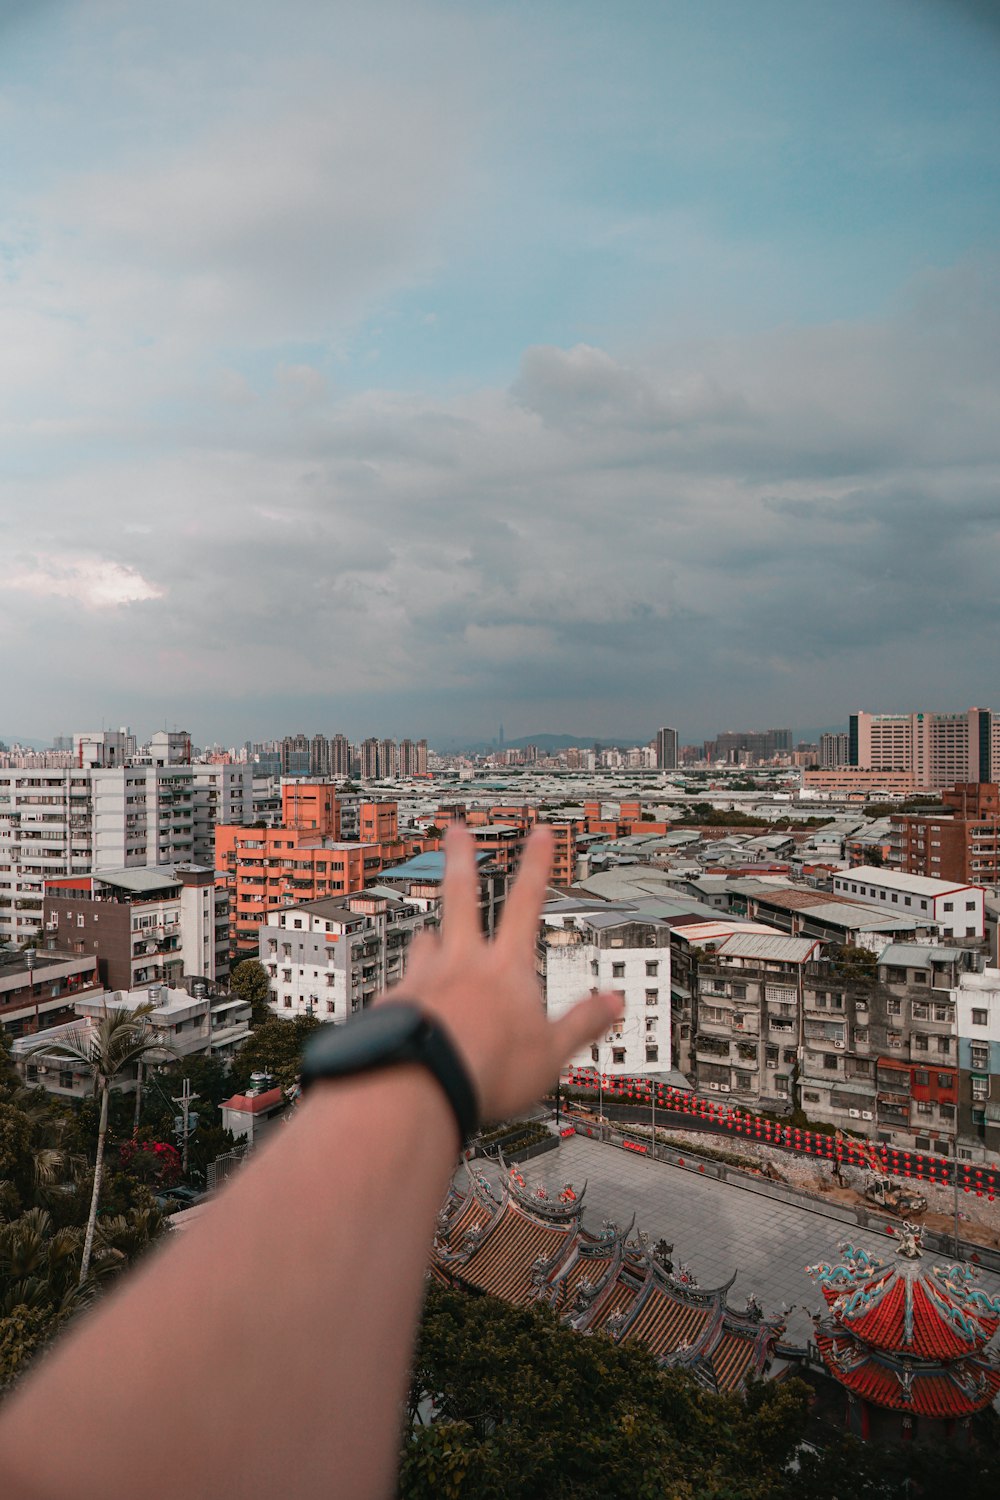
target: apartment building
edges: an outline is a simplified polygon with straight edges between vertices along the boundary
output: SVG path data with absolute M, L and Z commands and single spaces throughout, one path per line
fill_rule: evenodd
M 429 908 L 384 892 L 366 892 L 340 899 L 327 898 L 281 909 L 260 927 L 259 956 L 271 979 L 271 1005 L 279 1015 L 313 1015 L 326 1022 L 343 1023 L 371 1003 L 382 990 L 399 982 L 405 971 L 409 946 L 416 932 L 439 925 L 438 903 Z
M 949 882 L 992 886 L 1000 883 L 1000 787 L 995 783 L 961 783 L 942 794 L 940 809 L 918 814 L 892 814 L 889 844 L 889 862 L 892 869 L 906 873 L 932 877 Z
M 696 1030 L 691 1047 L 695 1087 L 707 1093 L 732 1094 L 758 1107 L 779 1109 L 789 1104 L 801 1037 L 805 970 L 823 950 L 819 940 L 757 931 L 740 931 L 724 938 L 712 952 L 706 952 L 697 966 Z
M 352 806 L 357 812 L 357 842 L 345 837 L 344 805 L 332 782 L 285 779 L 281 785 L 282 805 L 281 820 L 276 826 L 247 828 L 222 825 L 216 828 L 215 865 L 218 886 L 228 892 L 230 904 L 230 951 L 240 958 L 257 954 L 260 923 L 270 911 L 292 904 L 359 891 L 376 879 L 388 861 L 402 860 L 407 848 L 399 839 L 396 803 L 363 800 Z
M 382 870 L 376 883 L 370 888 L 373 893 L 383 892 L 402 898 L 428 912 L 436 914 L 440 912 L 445 863 L 444 853 L 440 850 L 428 850 L 415 855 L 404 862 Z M 479 850 L 476 856 L 478 869 L 480 922 L 484 936 L 493 937 L 501 918 L 509 883 L 505 869 L 493 861 L 487 852 Z
M 227 1063 L 250 1034 L 251 1006 L 240 997 L 214 992 L 203 980 L 194 980 L 189 989 L 159 985 L 137 990 L 73 996 L 75 1019 L 12 1042 L 13 1059 L 26 1082 L 69 1100 L 81 1100 L 91 1095 L 94 1081 L 89 1070 L 60 1055 L 56 1048 L 67 1036 L 84 1037 L 98 1022 L 106 1009 L 129 1008 L 151 1002 L 150 1025 L 164 1044 L 163 1063 L 195 1055 L 207 1055 Z M 135 1092 L 138 1076 L 137 1064 L 126 1065 L 115 1079 L 114 1087 L 124 1092 Z
M 819 744 L 819 768 L 825 770 L 836 770 L 849 762 L 849 737 L 847 733 L 828 733 L 821 734 Z
M 585 903 L 571 897 L 548 902 L 542 913 L 537 948 L 538 971 L 549 1016 L 556 1020 L 588 991 L 616 991 L 621 1001 L 621 1016 L 603 1037 L 570 1059 L 570 1066 L 593 1067 L 603 1074 L 661 1074 L 671 1069 L 670 926 L 664 921 L 640 916 L 632 903 Z
M 59 1024 L 73 1016 L 73 999 L 77 994 L 103 993 L 96 957 L 92 955 L 73 955 L 39 950 L 0 951 L 0 1026 L 11 1038 L 40 1031 L 43 1025 Z
M 216 887 L 213 868 L 181 866 L 169 868 L 138 868 L 46 880 L 43 903 L 43 940 L 46 946 L 67 953 L 94 955 L 102 984 L 109 990 L 133 990 L 149 984 L 174 985 L 187 975 L 215 982 L 228 974 L 229 922 L 228 895 Z
M 19 942 L 39 931 L 42 921 L 44 880 L 94 871 L 188 863 L 194 856 L 194 798 L 191 767 L 116 765 L 78 767 L 65 770 L 0 770 L 0 940 Z
M 950 995 L 956 1011 L 958 1049 L 959 1155 L 976 1158 L 1000 1154 L 1000 969 L 985 966 L 982 971 L 962 972 Z
M 980 886 L 962 884 L 870 866 L 861 866 L 833 876 L 833 888 L 836 895 L 872 904 L 885 911 L 916 915 L 936 924 L 942 937 L 980 942 L 984 939 L 984 892 Z

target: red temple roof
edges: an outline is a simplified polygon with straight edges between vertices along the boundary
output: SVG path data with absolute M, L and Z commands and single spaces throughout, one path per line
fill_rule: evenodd
M 889 1263 L 844 1246 L 844 1261 L 835 1265 L 820 1264 L 807 1269 L 817 1282 L 836 1322 L 872 1348 L 929 1359 L 950 1360 L 981 1350 L 1000 1326 L 1000 1298 L 990 1297 L 976 1283 L 970 1268 L 960 1265 L 933 1265 L 921 1257 L 918 1245 L 915 1254 L 906 1253 L 911 1239 L 904 1233 L 900 1253 Z
M 816 1334 L 817 1346 L 830 1373 L 848 1390 L 880 1407 L 937 1419 L 968 1416 L 986 1408 L 1000 1392 L 1000 1369 L 978 1358 L 968 1357 L 945 1364 L 936 1362 L 923 1365 L 889 1356 L 877 1356 L 849 1335 L 821 1327 Z

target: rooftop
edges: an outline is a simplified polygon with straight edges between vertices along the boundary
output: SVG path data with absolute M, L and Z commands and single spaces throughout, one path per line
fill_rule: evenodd
M 737 933 L 730 937 L 716 950 L 719 955 L 727 957 L 741 957 L 795 963 L 804 963 L 812 957 L 819 946 L 819 939 L 755 933 Z
M 927 897 L 940 897 L 952 892 L 976 888 L 970 886 L 923 876 L 888 870 L 880 867 L 860 866 L 845 872 L 837 877 L 855 882 L 864 881 L 868 884 Z

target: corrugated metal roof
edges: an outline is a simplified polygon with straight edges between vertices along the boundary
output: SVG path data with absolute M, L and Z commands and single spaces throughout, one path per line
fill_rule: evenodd
M 879 867 L 860 866 L 838 875 L 837 879 L 847 879 L 854 883 L 863 881 L 872 886 L 930 897 L 937 897 L 970 888 L 962 882 L 940 880 L 929 877 L 889 870 Z
M 880 964 L 904 967 L 925 968 L 936 962 L 955 962 L 969 951 L 964 949 L 925 944 L 892 943 L 879 953 L 878 960 Z
M 792 937 L 782 935 L 744 934 L 734 934 L 722 944 L 717 951 L 721 956 L 756 958 L 785 962 L 801 963 L 806 961 L 819 945 L 819 939 Z

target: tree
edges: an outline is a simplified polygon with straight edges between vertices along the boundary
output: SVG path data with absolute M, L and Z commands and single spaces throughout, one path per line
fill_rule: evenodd
M 230 1076 L 233 1093 L 243 1092 L 249 1084 L 251 1073 L 264 1072 L 271 1074 L 280 1086 L 291 1089 L 299 1075 L 302 1049 L 306 1039 L 321 1023 L 311 1016 L 300 1016 L 290 1019 L 273 1016 L 257 1028 L 234 1056 Z
M 578 1500 L 624 1494 L 631 1500 L 727 1496 L 732 1500 L 764 1500 L 784 1493 L 784 1472 L 804 1432 L 808 1398 L 806 1387 L 797 1381 L 754 1386 L 746 1401 L 705 1391 L 685 1372 L 661 1370 L 643 1346 L 617 1345 L 604 1336 L 583 1337 L 545 1307 L 521 1307 L 432 1285 L 429 1291 L 414 1366 L 409 1405 L 411 1427 L 404 1446 L 400 1492 L 408 1500 L 438 1497 L 503 1500 L 512 1493 Z
M 93 1184 L 78 1285 L 83 1286 L 89 1273 L 104 1166 L 110 1095 L 116 1080 L 125 1068 L 171 1050 L 156 1036 L 148 1017 L 155 1007 L 147 1002 L 133 1009 L 118 1007 L 111 1010 L 104 1006 L 101 1018 L 86 1029 L 79 1027 L 67 1034 L 58 1044 L 42 1044 L 32 1050 L 66 1058 L 84 1066 L 92 1076 L 95 1096 L 101 1103 Z
M 270 990 L 270 979 L 265 966 L 255 959 L 246 959 L 236 965 L 230 976 L 230 991 L 251 1004 L 252 1010 L 252 1024 L 257 1027 L 274 1017 L 269 1005 Z

